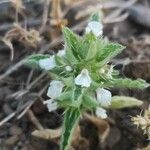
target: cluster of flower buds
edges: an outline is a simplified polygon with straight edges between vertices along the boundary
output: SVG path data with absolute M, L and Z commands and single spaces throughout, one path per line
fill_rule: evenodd
M 62 81 L 58 81 L 54 80 L 53 81 L 52 80 L 48 89 L 47 96 L 50 97 L 50 100 L 45 101 L 44 104 L 46 104 L 48 108 L 49 111 L 53 111 L 57 109 L 58 107 L 57 101 L 54 100 L 61 95 L 63 91 L 63 87 L 65 86 Z M 106 110 L 103 108 L 107 107 L 106 108 L 111 104 L 111 96 L 112 98 L 111 92 L 103 88 L 98 88 L 95 90 L 97 102 L 101 106 L 96 107 L 96 115 L 99 117 L 103 118 L 107 118 Z M 88 69 L 84 68 L 83 68 L 79 74 L 74 78 L 74 84 L 83 88 L 89 88 L 92 82 L 92 78 L 90 77 Z M 92 33 L 97 37 L 102 36 L 103 31 L 103 27 L 101 23 L 97 21 L 90 21 L 87 26 L 85 30 L 86 34 Z M 54 55 L 44 59 L 39 60 L 39 66 L 43 69 L 47 70 L 47 71 L 51 70 L 57 66 L 56 62 L 55 61 L 55 57 Z M 60 50 L 56 55 L 60 57 L 64 57 L 66 53 L 66 51 L 64 50 Z M 66 71 L 71 72 L 69 71 L 73 71 L 73 69 L 71 66 L 67 65 L 68 66 L 65 66 Z M 112 70 L 111 68 L 108 73 L 109 75 L 110 76 L 111 76 Z M 103 68 L 104 72 L 102 73 L 105 73 L 105 71 Z M 100 70 L 102 70 L 101 68 Z
M 117 108 L 121 108 L 141 105 L 141 103 L 134 99 L 118 98 L 113 98 L 111 92 L 107 89 L 114 87 L 118 87 L 137 88 L 142 89 L 150 85 L 141 79 L 133 80 L 126 78 L 124 79 L 120 78 L 118 71 L 114 69 L 113 65 L 109 64 L 110 60 L 121 52 L 125 48 L 122 45 L 103 39 L 103 26 L 100 20 L 99 13 L 94 13 L 91 17 L 87 26 L 85 29 L 85 34 L 81 37 L 76 34 L 66 27 L 65 26 L 62 30 L 64 37 L 65 43 L 64 50 L 60 50 L 54 55 L 34 55 L 28 58 L 27 63 L 34 68 L 37 69 L 41 68 L 48 72 L 52 79 L 47 92 L 48 100 L 43 103 L 47 105 L 49 112 L 56 110 L 58 108 L 64 108 L 65 110 L 64 114 L 63 131 L 61 145 L 61 150 L 68 150 L 73 129 L 75 125 L 78 121 L 81 115 L 81 113 L 87 110 L 94 110 L 96 115 L 103 119 L 107 118 L 107 113 L 106 109 Z M 141 125 L 141 123 L 139 123 L 140 117 L 134 120 Z M 143 128 L 145 130 L 147 126 L 144 125 Z

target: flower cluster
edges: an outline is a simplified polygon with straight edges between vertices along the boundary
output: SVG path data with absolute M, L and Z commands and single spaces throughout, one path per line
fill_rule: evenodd
M 96 107 L 96 115 L 99 117 L 103 118 L 107 118 L 106 110 L 103 108 L 107 107 L 106 108 L 111 104 L 111 92 L 103 88 L 98 88 L 95 90 L 96 94 L 96 98 L 99 105 L 100 106 Z M 60 96 L 63 90 L 64 85 L 65 86 L 62 81 L 58 81 L 54 80 L 50 83 L 50 85 L 48 89 L 47 96 L 51 98 L 51 99 L 44 102 L 47 106 L 49 111 L 53 111 L 57 109 L 58 107 L 57 101 L 55 101 L 56 98 Z M 74 84 L 83 88 L 88 88 L 90 87 L 92 82 L 92 78 L 90 77 L 89 72 L 86 68 L 83 68 L 79 74 L 74 78 Z M 101 23 L 96 21 L 93 21 L 89 22 L 85 30 L 87 35 L 91 33 L 95 35 L 97 37 L 102 36 L 103 31 L 103 27 Z M 55 56 L 53 55 L 48 58 L 40 59 L 39 62 L 39 66 L 47 71 L 49 71 L 57 67 L 57 64 L 55 60 Z M 65 50 L 60 50 L 56 55 L 56 56 L 63 57 L 65 56 L 66 52 Z M 74 70 L 73 69 L 70 65 L 66 65 L 65 67 L 66 71 L 70 72 Z M 110 77 L 112 72 L 111 70 L 113 69 L 110 69 L 109 74 Z M 105 73 L 105 71 L 103 68 L 104 72 L 102 73 Z
M 41 55 L 41 54 L 30 56 L 27 61 L 27 64 L 34 68 L 39 69 L 43 69 L 48 72 L 52 79 L 47 92 L 47 95 L 50 99 L 44 102 L 47 106 L 50 112 L 55 110 L 61 107 L 65 109 L 63 127 L 63 131 L 61 143 L 61 150 L 68 150 L 70 138 L 72 132 L 75 125 L 78 121 L 81 113 L 87 110 L 94 110 L 96 115 L 103 119 L 107 118 L 107 113 L 106 109 L 115 108 L 122 108 L 128 106 L 130 107 L 130 103 L 135 106 L 135 100 L 129 101 L 126 103 L 124 98 L 120 100 L 113 100 L 111 92 L 108 89 L 115 87 L 139 88 L 142 89 L 150 85 L 145 82 L 145 81 L 140 79 L 132 81 L 133 80 L 127 78 L 123 79 L 119 77 L 118 71 L 114 69 L 113 65 L 109 64 L 110 60 L 122 51 L 124 48 L 122 45 L 103 39 L 103 27 L 98 15 L 96 12 L 91 18 L 85 30 L 85 34 L 81 37 L 76 34 L 66 27 L 62 29 L 64 37 L 65 43 L 64 49 L 59 51 L 54 55 Z

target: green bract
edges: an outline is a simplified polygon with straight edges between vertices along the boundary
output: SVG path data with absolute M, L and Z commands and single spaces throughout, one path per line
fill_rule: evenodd
M 104 108 L 121 108 L 125 107 L 138 106 L 142 104 L 138 101 L 134 99 L 121 97 L 114 97 L 111 102 L 111 94 L 107 89 L 111 87 L 136 88 L 141 89 L 145 88 L 149 86 L 145 81 L 141 79 L 136 80 L 126 79 L 128 78 L 122 79 L 118 76 L 118 71 L 112 68 L 114 66 L 107 64 L 111 59 L 120 53 L 125 47 L 117 43 L 110 42 L 105 40 L 100 34 L 103 33 L 97 28 L 100 24 L 102 31 L 102 25 L 99 21 L 99 17 L 98 13 L 93 14 L 87 27 L 86 33 L 82 37 L 76 34 L 66 27 L 62 29 L 63 34 L 65 43 L 64 50 L 60 51 L 56 54 L 52 56 L 39 54 L 28 57 L 26 61 L 28 65 L 34 68 L 41 68 L 47 71 L 52 78 L 58 81 L 54 81 L 53 84 L 58 84 L 62 85 L 63 89 L 59 89 L 59 96 L 52 100 L 53 106 L 57 106 L 65 109 L 64 117 L 63 130 L 60 149 L 63 150 L 69 150 L 69 148 L 72 132 L 75 126 L 78 122 L 82 112 L 88 109 L 95 110 L 97 115 L 103 118 L 107 117 L 106 116 Z M 52 83 L 51 86 L 49 89 L 53 89 Z M 49 104 L 48 107 L 52 107 L 52 105 Z M 55 108 L 51 108 L 48 110 L 52 110 Z M 102 115 L 100 111 L 104 111 Z M 103 108 L 102 107 L 108 105 L 108 106 Z M 96 31 L 99 34 L 95 34 Z M 50 98 L 52 99 L 52 95 Z

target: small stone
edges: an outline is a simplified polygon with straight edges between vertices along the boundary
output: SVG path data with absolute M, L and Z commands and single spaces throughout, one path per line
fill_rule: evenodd
M 22 133 L 22 129 L 19 127 L 17 126 L 13 126 L 9 129 L 9 133 L 12 135 L 21 135 Z

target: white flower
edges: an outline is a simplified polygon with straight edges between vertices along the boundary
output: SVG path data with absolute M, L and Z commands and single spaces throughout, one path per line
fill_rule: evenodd
M 93 21 L 89 22 L 85 30 L 87 32 L 85 33 L 90 33 L 91 32 L 96 36 L 98 37 L 99 36 L 103 34 L 103 27 L 101 23 L 96 21 Z
M 83 87 L 89 87 L 92 81 L 89 75 L 89 73 L 87 69 L 83 69 L 79 75 L 73 80 L 75 80 L 75 84 L 77 85 L 81 85 Z
M 67 72 L 68 70 L 68 72 L 72 71 L 72 70 L 71 66 L 67 66 L 65 68 Z
M 107 118 L 106 110 L 100 107 L 98 107 L 97 106 L 96 111 L 95 113 L 97 117 L 101 117 L 103 119 Z
M 63 89 L 64 85 L 61 81 L 53 80 L 50 84 L 49 88 L 48 89 L 47 96 L 48 96 L 53 99 L 55 99 L 60 96 Z
M 54 69 L 52 68 L 56 67 L 55 56 L 54 55 L 49 58 L 47 58 L 39 60 L 39 65 L 42 69 L 49 70 Z
M 61 57 L 65 56 L 66 52 L 64 49 L 63 50 L 59 50 L 57 54 L 57 56 Z
M 62 92 L 64 85 L 61 81 L 53 80 L 50 84 L 49 89 L 48 87 L 47 97 L 48 95 L 51 99 L 44 102 L 44 104 L 46 104 L 49 111 L 50 112 L 56 110 L 58 106 L 57 102 L 54 100 L 58 97 L 58 95 L 59 97 Z
M 100 104 L 102 107 L 108 107 L 111 103 L 111 99 L 112 97 L 111 92 L 105 89 L 101 88 L 97 88 L 96 92 L 97 96 L 97 100 Z
M 52 99 L 45 101 L 42 103 L 46 104 L 49 112 L 56 110 L 58 107 L 57 102 L 53 102 L 55 101 Z

